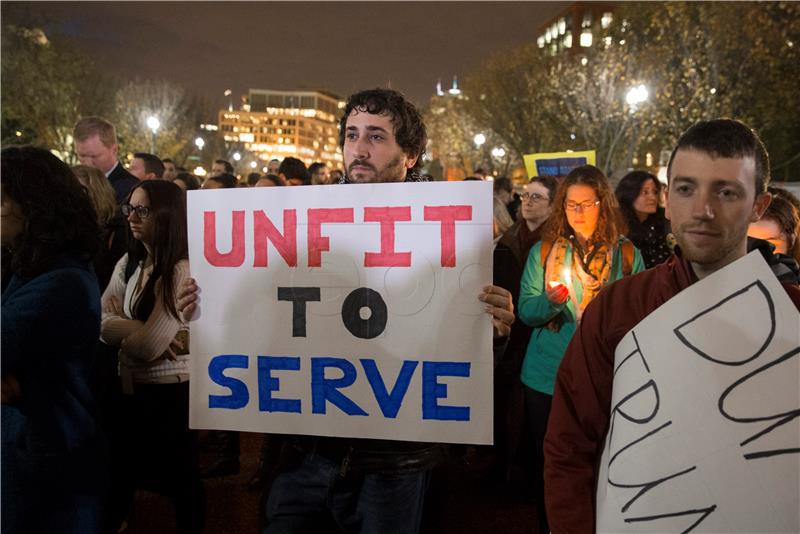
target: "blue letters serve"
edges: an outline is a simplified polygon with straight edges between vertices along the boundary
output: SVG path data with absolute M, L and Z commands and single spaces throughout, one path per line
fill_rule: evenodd
M 319 414 L 326 414 L 326 400 L 330 402 L 349 415 L 367 416 L 368 414 L 351 400 L 337 390 L 353 384 L 357 377 L 356 370 L 352 363 L 342 358 L 326 357 L 311 358 L 312 413 Z M 325 369 L 330 367 L 336 368 L 342 371 L 343 377 L 336 379 L 325 378 Z
M 259 411 L 273 412 L 301 413 L 301 401 L 298 399 L 273 399 L 272 392 L 277 392 L 280 388 L 279 379 L 271 376 L 272 370 L 287 370 L 298 371 L 300 368 L 300 357 L 274 356 L 258 356 L 258 372 L 259 406 Z
M 209 395 L 209 408 L 215 408 L 238 409 L 246 406 L 249 401 L 249 393 L 245 383 L 235 378 L 229 377 L 224 375 L 224 371 L 229 368 L 235 368 L 248 369 L 248 356 L 244 355 L 218 355 L 211 359 L 209 363 L 209 375 L 210 379 L 220 386 L 228 388 L 232 393 L 229 395 Z
M 391 393 L 388 392 L 386 386 L 374 360 L 372 359 L 360 359 L 361 363 L 383 415 L 387 418 L 396 418 L 404 397 L 409 387 L 412 376 L 418 364 L 418 361 L 404 361 L 394 387 Z
M 423 384 L 422 398 L 423 420 L 435 419 L 439 420 L 470 421 L 470 407 L 462 407 L 440 406 L 437 401 L 447 397 L 447 385 L 438 383 L 439 376 L 469 377 L 470 371 L 470 362 L 431 362 L 425 361 L 423 365 Z

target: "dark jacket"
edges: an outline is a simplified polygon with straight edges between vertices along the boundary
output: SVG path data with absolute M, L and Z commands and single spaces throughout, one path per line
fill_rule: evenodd
M 15 377 L 20 386 L 20 397 L 2 405 L 2 440 L 3 530 L 16 531 L 12 524 L 29 525 L 42 519 L 30 515 L 60 512 L 57 501 L 40 501 L 45 490 L 50 495 L 99 494 L 103 483 L 106 444 L 96 424 L 94 399 L 88 385 L 88 371 L 100 328 L 100 296 L 95 276 L 89 264 L 62 258 L 47 272 L 30 279 L 13 274 L 2 294 L 2 375 Z M 38 531 L 27 527 L 28 532 Z
M 139 183 L 138 178 L 131 174 L 123 167 L 121 163 L 118 163 L 111 173 L 109 174 L 108 179 L 114 189 L 117 203 L 120 204 L 124 201 L 132 188 Z
M 507 374 L 515 380 L 518 379 L 521 363 L 525 353 L 532 329 L 519 320 L 518 311 L 518 299 L 520 287 L 520 281 L 529 252 L 533 245 L 541 239 L 541 226 L 533 232 L 529 231 L 524 219 L 521 218 L 502 235 L 495 248 L 493 256 L 494 271 L 493 284 L 511 292 L 515 311 L 516 319 L 512 327 L 506 350 L 500 361 L 495 362 L 498 373 Z

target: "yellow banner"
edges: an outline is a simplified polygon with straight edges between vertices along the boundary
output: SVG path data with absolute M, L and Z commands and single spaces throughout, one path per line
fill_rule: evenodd
M 596 155 L 595 150 L 581 151 L 544 153 L 527 154 L 523 156 L 525 166 L 529 179 L 538 176 L 564 176 L 569 173 L 572 169 L 579 166 L 588 164 L 592 165 L 596 165 Z

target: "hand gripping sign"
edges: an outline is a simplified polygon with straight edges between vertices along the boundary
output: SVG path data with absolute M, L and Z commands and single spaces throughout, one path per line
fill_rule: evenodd
M 477 296 L 492 279 L 492 191 L 489 183 L 399 183 L 198 191 L 188 194 L 188 223 L 191 273 L 200 288 L 200 312 L 191 325 L 191 426 L 195 428 L 440 442 L 489 444 L 492 440 L 492 324 Z
M 718 532 L 733 533 L 800 532 L 800 361 L 800 315 L 758 252 L 754 252 L 679 293 L 631 330 L 617 347 L 609 430 L 601 462 L 597 496 L 597 532 Z

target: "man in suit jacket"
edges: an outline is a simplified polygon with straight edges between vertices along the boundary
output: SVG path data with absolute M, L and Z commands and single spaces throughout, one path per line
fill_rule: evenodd
M 115 129 L 111 123 L 101 117 L 86 117 L 79 120 L 74 128 L 73 137 L 75 141 L 75 151 L 81 164 L 96 168 L 105 173 L 114 189 L 117 202 L 122 203 L 130 191 L 139 181 L 136 177 L 129 173 L 118 161 L 118 147 Z

